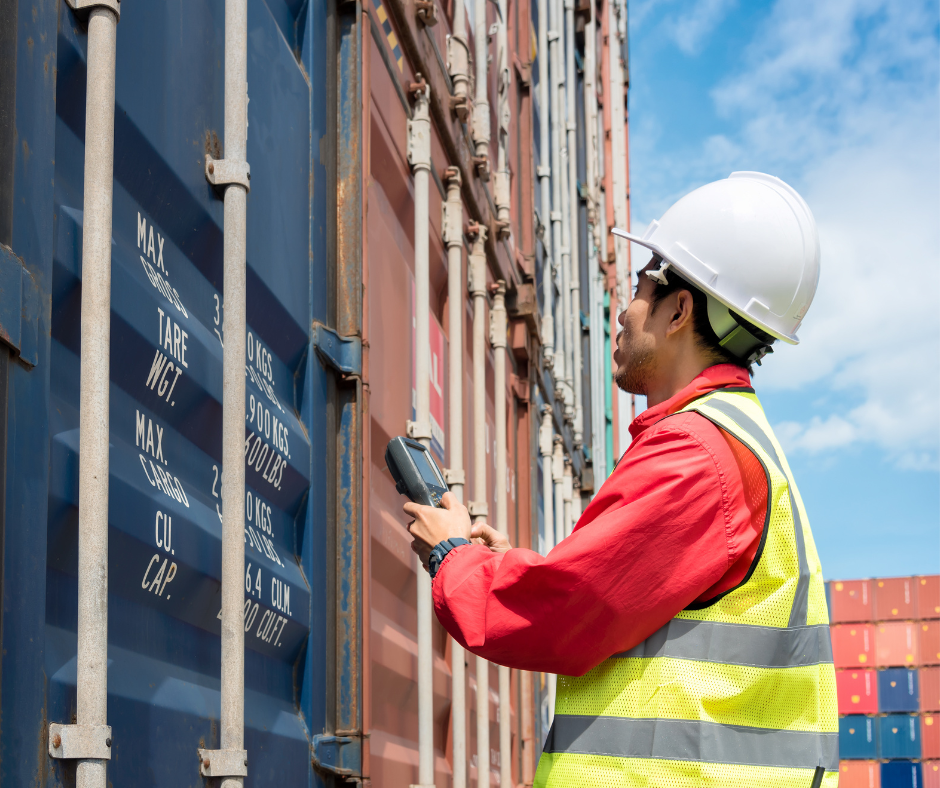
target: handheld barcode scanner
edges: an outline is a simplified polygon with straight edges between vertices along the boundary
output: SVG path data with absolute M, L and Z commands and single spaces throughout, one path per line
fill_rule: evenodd
M 386 464 L 396 483 L 396 488 L 399 493 L 408 497 L 411 501 L 424 505 L 440 507 L 443 494 L 449 489 L 438 466 L 428 448 L 418 442 L 405 437 L 396 437 L 389 441 L 385 455 Z

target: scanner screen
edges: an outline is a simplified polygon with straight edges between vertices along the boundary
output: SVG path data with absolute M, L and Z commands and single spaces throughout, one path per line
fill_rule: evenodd
M 409 451 L 423 480 L 428 484 L 437 487 L 444 487 L 445 485 L 435 472 L 427 452 L 409 447 Z

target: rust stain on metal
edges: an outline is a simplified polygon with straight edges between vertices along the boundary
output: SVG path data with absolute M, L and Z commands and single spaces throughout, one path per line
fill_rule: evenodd
M 214 159 L 222 159 L 223 155 L 222 146 L 220 140 L 216 131 L 207 129 L 205 133 L 204 153 Z

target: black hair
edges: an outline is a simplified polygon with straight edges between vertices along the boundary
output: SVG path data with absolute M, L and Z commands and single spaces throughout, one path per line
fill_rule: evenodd
M 707 296 L 703 291 L 680 276 L 671 266 L 665 273 L 668 284 L 664 285 L 654 281 L 654 288 L 651 298 L 652 310 L 655 310 L 659 303 L 670 294 L 683 290 L 689 291 L 693 299 L 692 326 L 701 349 L 710 355 L 715 364 L 727 363 L 740 367 L 753 376 L 753 363 L 732 353 L 720 344 L 719 338 L 712 327 L 708 317 Z M 734 319 L 757 338 L 769 344 L 773 342 L 774 338 L 732 311 Z

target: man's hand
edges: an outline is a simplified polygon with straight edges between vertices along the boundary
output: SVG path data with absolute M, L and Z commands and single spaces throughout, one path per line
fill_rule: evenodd
M 504 553 L 511 549 L 511 545 L 507 537 L 497 531 L 485 523 L 477 523 L 472 526 L 471 532 L 472 540 L 476 543 L 487 546 L 493 553 Z
M 459 502 L 453 493 L 446 492 L 441 500 L 441 508 L 426 506 L 410 502 L 405 503 L 403 507 L 404 512 L 415 519 L 407 528 L 414 539 L 412 549 L 419 557 L 423 565 L 427 570 L 428 558 L 432 549 L 440 542 L 450 538 L 462 538 L 471 540 L 471 523 L 468 509 Z

